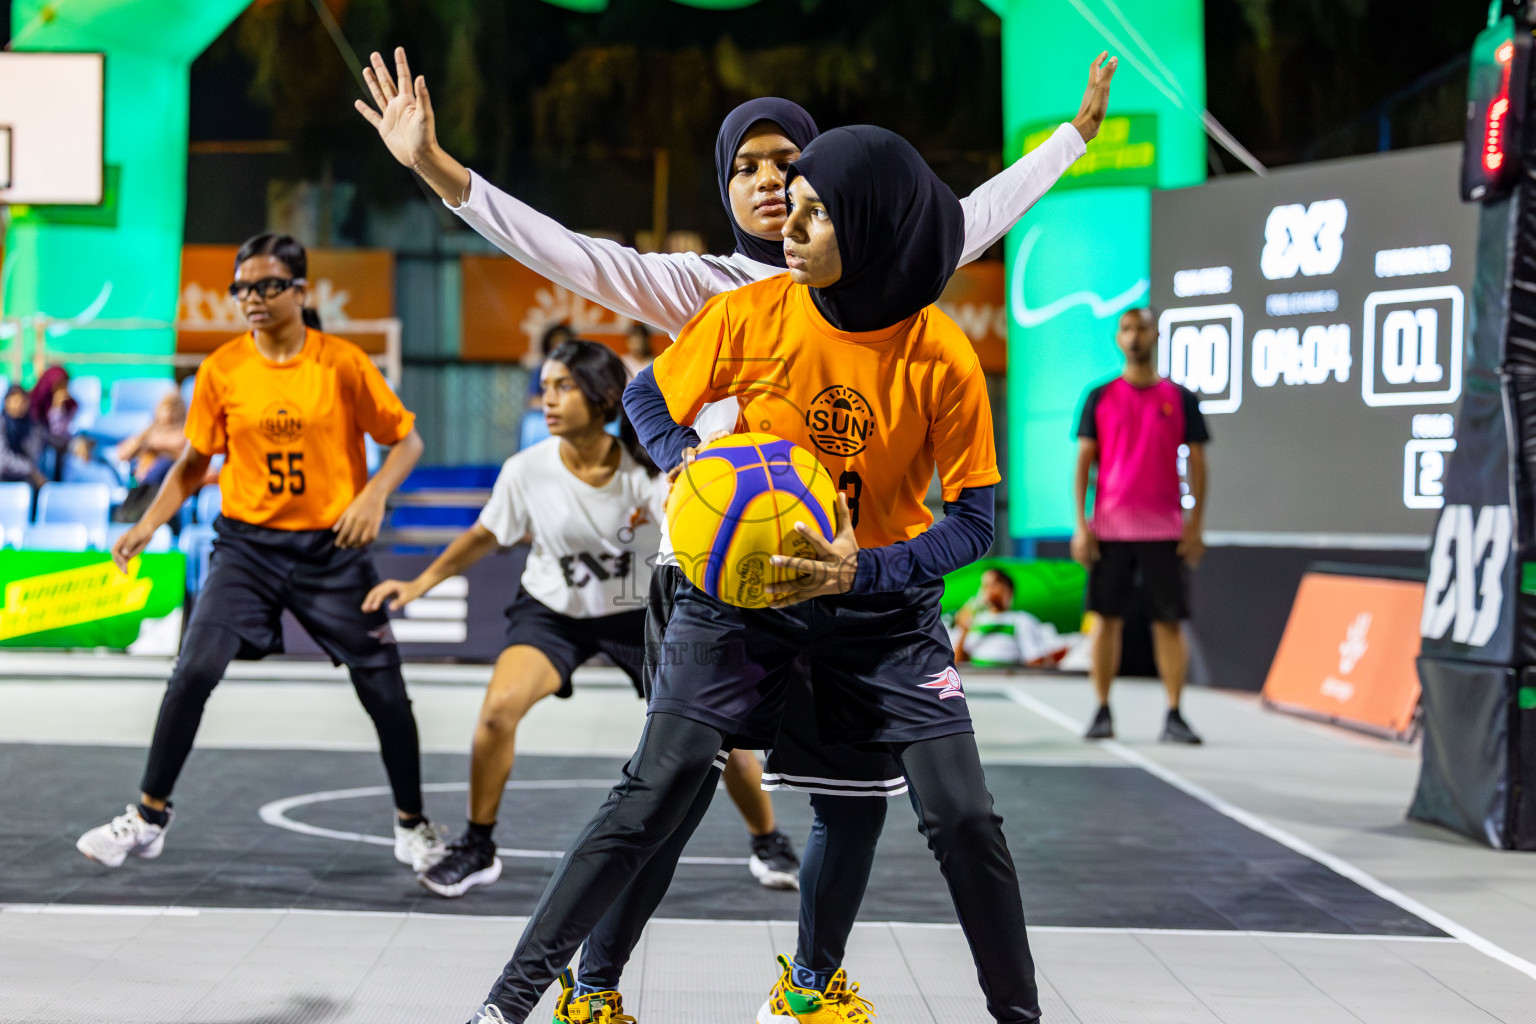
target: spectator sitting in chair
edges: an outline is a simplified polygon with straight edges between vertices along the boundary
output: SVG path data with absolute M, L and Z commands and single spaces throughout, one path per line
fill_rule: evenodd
M 1013 609 L 1015 586 L 1011 577 L 1001 569 L 989 568 L 982 574 L 981 587 L 977 595 L 956 614 L 954 646 L 958 659 L 985 665 L 1016 665 L 1032 667 L 1051 667 L 1057 664 L 1067 652 L 1068 646 L 1051 624 L 1041 622 L 1027 612 Z
M 3 429 L 0 433 L 0 481 L 12 482 L 23 481 L 31 483 L 35 487 L 40 487 L 48 481 L 38 468 L 37 457 L 42 444 L 42 436 L 30 415 L 30 402 L 27 392 L 18 385 L 14 385 L 6 392 L 3 408 Z
M 158 404 L 150 426 L 119 444 L 115 450 L 116 458 L 133 463 L 132 472 L 136 484 L 112 514 L 113 522 L 137 522 L 155 498 L 165 477 L 187 444 L 185 433 L 186 407 L 179 393 L 174 391 L 167 393 Z M 179 531 L 179 519 L 172 523 L 173 532 Z
M 40 432 L 42 447 L 53 449 L 53 480 L 62 480 L 65 462 L 72 434 L 72 423 L 79 404 L 68 392 L 70 376 L 63 366 L 54 365 L 47 368 L 39 378 L 31 393 L 30 402 L 30 413 Z
M 122 441 L 115 450 L 116 459 L 133 462 L 132 475 L 139 485 L 158 485 L 186 445 L 185 429 L 186 407 L 179 393 L 171 390 L 157 404 L 152 422 L 146 429 Z

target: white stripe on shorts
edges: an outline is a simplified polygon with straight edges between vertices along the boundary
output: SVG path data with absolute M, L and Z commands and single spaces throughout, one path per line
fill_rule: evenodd
M 789 775 L 783 773 L 765 772 L 762 777 L 762 788 L 767 791 L 788 790 L 825 795 L 883 797 L 892 797 L 904 794 L 908 791 L 907 781 L 903 776 L 881 781 L 865 780 L 851 780 Z
M 723 771 L 726 767 L 728 761 L 729 753 L 730 752 L 723 748 L 718 751 L 712 766 Z

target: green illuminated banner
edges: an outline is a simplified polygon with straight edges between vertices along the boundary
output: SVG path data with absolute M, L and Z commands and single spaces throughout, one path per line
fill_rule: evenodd
M 105 54 L 105 124 L 106 200 L 100 207 L 14 207 L 5 246 L 6 282 L 1 313 L 11 319 L 39 315 L 73 322 L 69 331 L 50 339 L 50 346 L 62 351 L 167 354 L 172 352 L 186 196 L 189 64 L 250 2 L 243 0 L 16 0 L 12 4 L 13 50 L 99 52 Z M 81 370 L 107 377 L 171 371 L 163 362 L 160 367 L 86 365 Z M 97 320 L 139 321 L 135 329 L 91 329 Z
M 1011 162 L 1076 114 L 1091 60 L 1105 49 L 1119 60 L 1106 121 L 1085 155 L 1007 238 L 1009 326 L 1008 387 L 1009 534 L 1018 539 L 1071 533 L 1075 416 L 1086 388 L 1115 374 L 1122 364 L 1113 339 L 1119 313 L 1147 301 L 1150 283 L 1150 189 L 1200 184 L 1205 178 L 1206 146 L 1200 115 L 1205 105 L 1203 4 L 1195 0 L 987 0 L 1003 16 L 1005 158 Z
M 1086 153 L 1062 177 L 1054 188 L 1120 186 L 1124 185 L 1153 186 L 1157 185 L 1157 114 L 1131 114 L 1107 117 L 1096 137 L 1088 143 Z M 1025 153 L 1032 151 L 1049 139 L 1060 123 L 1052 121 L 1026 131 L 1022 148 Z
M 142 555 L 130 562 L 126 573 L 118 570 L 105 552 L 49 552 L 0 549 L 0 645 L 17 647 L 126 648 L 139 639 L 143 625 L 176 615 L 178 621 L 185 597 L 185 556 L 175 552 Z

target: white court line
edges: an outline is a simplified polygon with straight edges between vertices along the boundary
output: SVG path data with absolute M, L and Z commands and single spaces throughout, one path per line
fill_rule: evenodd
M 222 914 L 245 914 L 406 919 L 426 919 L 438 921 L 524 923 L 527 915 L 473 915 L 426 911 L 374 911 L 304 908 L 240 908 L 164 906 L 138 906 L 0 903 L 0 913 L 46 916 L 121 916 L 186 918 Z M 1449 937 L 1233 930 L 1130 928 L 1073 926 L 1030 926 L 1030 931 L 1050 934 L 1164 936 L 1175 938 L 1250 938 L 1264 940 L 1297 940 L 1449 944 L 1461 944 L 1461 940 Z M 768 926 L 797 927 L 797 921 L 773 919 L 708 919 L 655 917 L 648 924 L 678 926 Z M 959 923 L 883 921 L 859 921 L 854 928 L 903 928 L 960 931 Z
M 1233 804 L 1141 754 L 1113 740 L 1098 742 L 1105 749 L 1244 826 L 1324 866 L 1482 953 L 1536 980 L 1536 964 L 1518 956 L 1350 863 Z M 1009 690 L 1010 698 L 1022 707 L 1076 735 L 1081 723 L 1034 697 L 1016 690 Z
M 297 807 L 333 801 L 392 795 L 389 786 L 372 786 L 301 794 L 269 802 L 258 809 L 258 815 L 264 823 L 285 830 L 314 837 L 392 847 L 394 838 L 343 830 L 331 829 L 294 820 L 286 816 L 287 812 Z M 509 790 L 613 789 L 614 780 L 578 779 L 554 780 L 511 780 L 504 787 Z M 519 859 L 558 860 L 564 857 L 565 851 L 498 848 L 497 855 Z M 748 866 L 748 858 L 682 856 L 678 864 L 712 866 Z M 450 792 L 468 790 L 468 782 L 424 783 L 420 788 L 425 792 Z

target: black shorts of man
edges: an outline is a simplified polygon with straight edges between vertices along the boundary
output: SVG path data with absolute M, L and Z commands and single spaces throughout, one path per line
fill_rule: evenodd
M 1110 686 L 1120 665 L 1124 615 L 1139 581 L 1150 607 L 1155 659 L 1169 705 L 1161 740 L 1196 745 L 1202 741 L 1180 715 L 1180 698 L 1187 671 L 1188 649 L 1181 622 L 1188 618 L 1187 570 L 1196 566 L 1202 555 L 1206 473 L 1204 445 L 1210 438 L 1196 395 L 1180 385 L 1159 376 L 1156 366 L 1157 325 L 1152 309 L 1127 309 L 1118 322 L 1116 341 L 1126 360 L 1123 374 L 1087 393 L 1078 429 L 1079 449 L 1075 480 L 1076 527 L 1072 541 L 1072 556 L 1088 568 L 1087 609 L 1099 616 L 1093 639 L 1091 674 L 1100 705 L 1086 734 L 1087 739 L 1113 739 L 1114 727 L 1109 705 Z M 1094 465 L 1098 465 L 1091 519 L 1087 510 L 1088 489 Z M 1181 460 L 1185 462 L 1186 483 L 1181 477 Z

